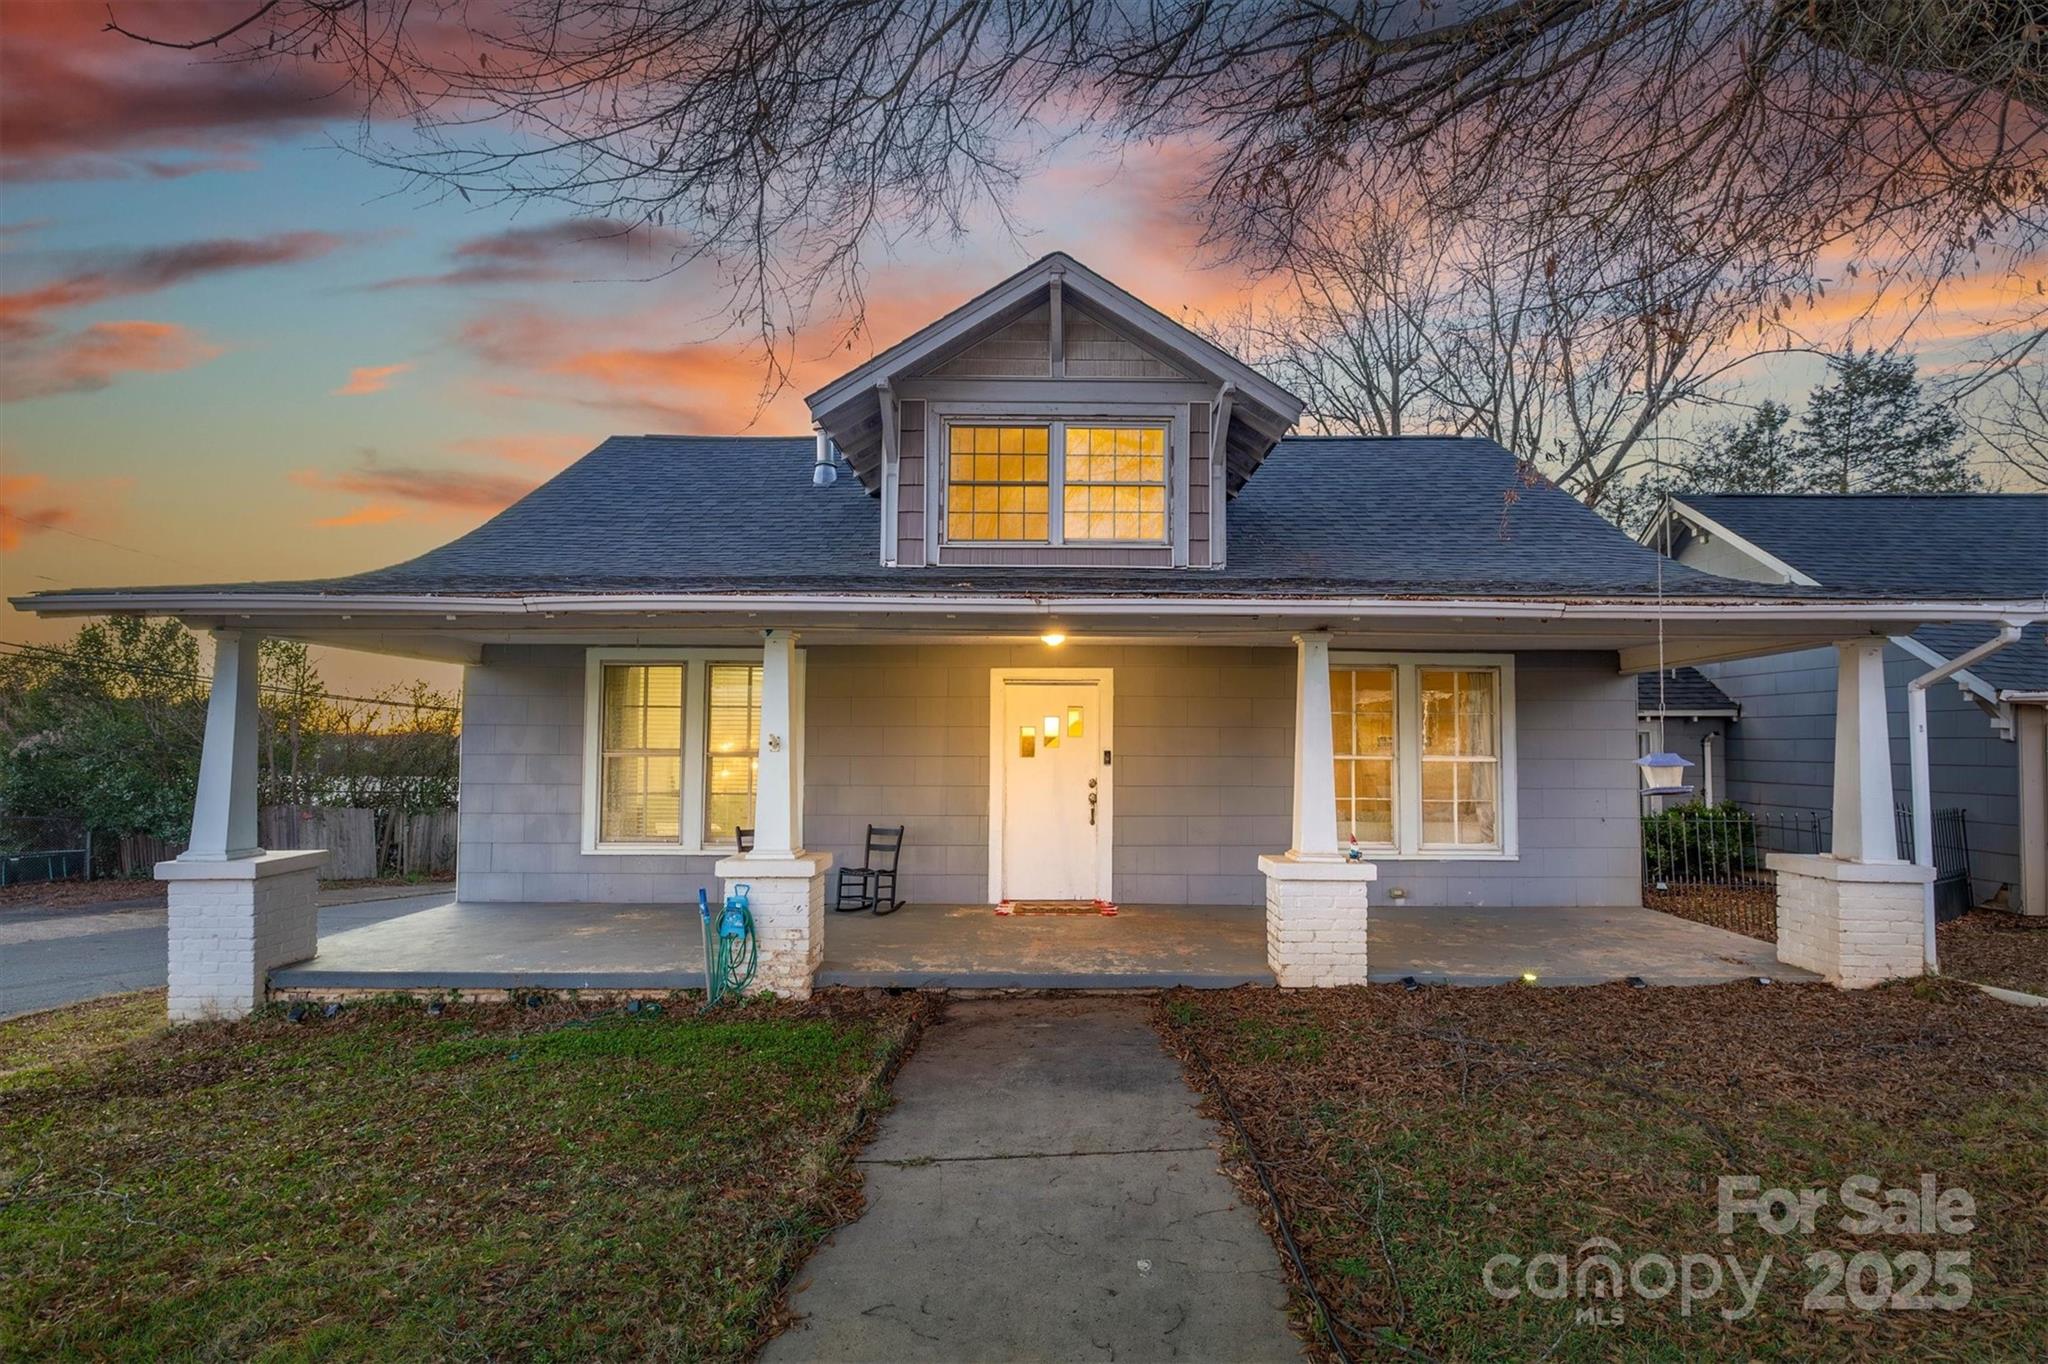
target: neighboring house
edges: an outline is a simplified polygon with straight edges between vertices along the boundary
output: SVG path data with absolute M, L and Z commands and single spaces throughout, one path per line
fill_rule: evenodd
M 821 959 L 830 868 L 856 860 L 867 823 L 908 826 L 901 880 L 911 899 L 960 905 L 1027 900 L 1264 907 L 1269 968 L 1288 987 L 1364 981 L 1368 893 L 1422 906 L 1634 906 L 1640 897 L 1636 674 L 1659 666 L 1840 642 L 1852 681 L 1874 700 L 1884 637 L 1931 622 L 1983 623 L 2048 615 L 2048 602 L 1752 584 L 1671 565 L 1482 439 L 1292 436 L 1302 402 L 1218 347 L 1063 254 L 1016 274 L 810 396 L 810 436 L 617 436 L 475 531 L 403 564 L 333 580 L 47 592 L 20 602 L 43 615 L 165 614 L 216 632 L 217 663 L 191 851 L 160 870 L 172 883 L 172 1012 L 245 1009 L 277 965 L 312 953 L 311 862 L 256 850 L 251 797 L 255 642 L 263 633 L 465 664 L 458 895 L 466 902 L 678 903 L 714 878 L 751 885 L 766 986 L 807 992 Z M 1867 763 L 1835 792 L 1835 857 L 1787 864 L 1805 891 L 1786 958 L 1854 985 L 1922 968 L 1921 870 L 1895 861 L 1890 768 Z M 1836 739 L 1857 755 L 1883 742 L 1852 708 Z
M 1888 594 L 2022 597 L 2048 588 L 2048 494 L 1794 495 L 1687 495 L 1677 496 L 1643 539 L 1668 546 L 1678 563 L 1748 581 Z M 2048 700 L 2048 638 L 2037 623 L 2012 643 L 1927 691 L 1931 804 L 1965 810 L 1976 898 L 2048 915 L 2048 805 L 2044 798 L 2044 700 Z M 1830 806 L 1836 697 L 1836 654 L 1824 648 L 1707 665 L 1702 669 L 1741 709 L 1727 741 L 1727 792 L 1756 811 L 1826 811 Z M 1932 624 L 1892 635 L 1884 656 L 1895 789 L 1908 790 L 1907 682 L 1992 640 L 1988 625 Z
M 1642 756 L 1657 752 L 1675 753 L 1693 765 L 1686 772 L 1687 783 L 1694 789 L 1683 799 L 1715 804 L 1726 798 L 1725 757 L 1730 724 L 1740 716 L 1740 706 L 1696 668 L 1690 666 L 1649 671 L 1638 675 L 1638 750 Z M 1667 806 L 1680 798 L 1651 798 Z

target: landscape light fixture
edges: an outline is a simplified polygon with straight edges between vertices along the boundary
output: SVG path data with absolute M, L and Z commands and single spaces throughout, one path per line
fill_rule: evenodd
M 1521 976 L 1521 980 L 1523 984 L 1533 985 L 1538 982 L 1538 974 L 1532 971 L 1524 971 Z

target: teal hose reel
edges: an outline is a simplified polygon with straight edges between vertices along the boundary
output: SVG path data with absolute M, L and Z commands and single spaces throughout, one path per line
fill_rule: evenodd
M 733 886 L 716 917 L 712 912 L 707 891 L 700 888 L 699 903 L 704 949 L 706 1010 L 744 991 L 754 978 L 758 962 L 758 948 L 749 903 L 749 885 L 742 883 Z

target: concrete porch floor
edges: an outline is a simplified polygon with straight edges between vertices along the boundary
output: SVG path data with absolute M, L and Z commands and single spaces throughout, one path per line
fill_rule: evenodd
M 912 904 L 889 916 L 827 913 L 820 985 L 938 988 L 1151 988 L 1179 985 L 1214 988 L 1273 982 L 1265 962 L 1265 916 L 1262 907 L 1123 905 L 1116 916 L 997 916 L 991 907 Z M 321 937 L 315 958 L 270 973 L 278 989 L 686 989 L 701 985 L 700 923 L 694 906 L 449 903 Z M 1369 927 L 1372 980 L 1487 986 L 1515 980 L 1532 971 L 1543 985 L 1583 985 L 1635 977 L 1656 985 L 1706 984 L 1764 975 L 1791 981 L 1813 977 L 1776 961 L 1773 945 L 1642 908 L 1490 908 L 1389 905 L 1372 908 Z

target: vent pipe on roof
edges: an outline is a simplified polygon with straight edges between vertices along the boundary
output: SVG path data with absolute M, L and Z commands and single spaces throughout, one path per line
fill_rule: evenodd
M 816 487 L 827 487 L 835 483 L 838 475 L 834 445 L 831 438 L 820 425 L 814 429 L 816 442 L 813 482 Z

